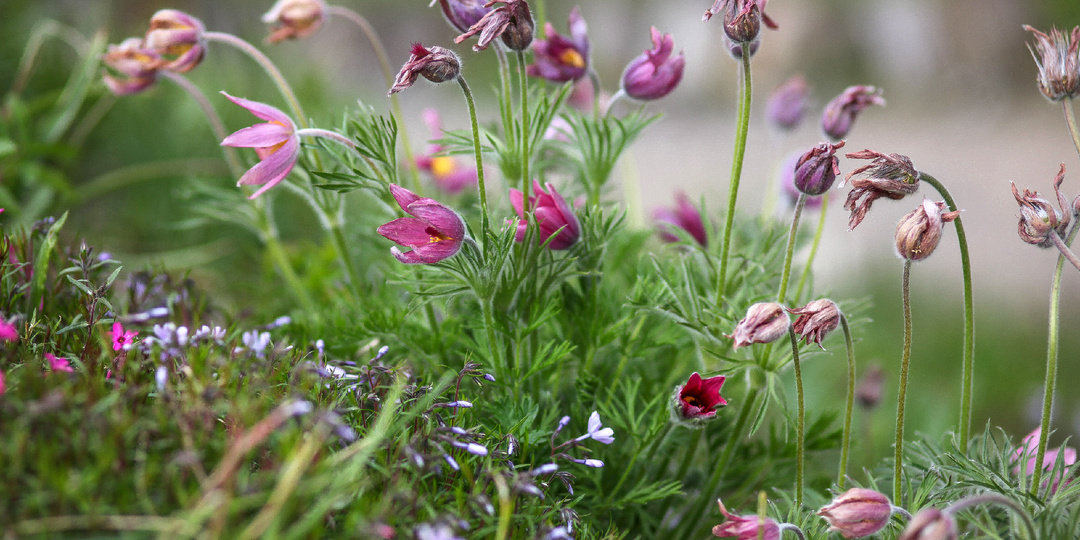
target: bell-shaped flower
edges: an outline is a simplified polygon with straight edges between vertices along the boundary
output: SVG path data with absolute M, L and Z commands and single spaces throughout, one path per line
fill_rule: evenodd
M 734 348 L 757 343 L 770 343 L 780 338 L 787 332 L 790 325 L 790 319 L 784 307 L 774 302 L 764 302 L 754 304 L 749 308 L 745 317 L 737 323 L 732 335 L 723 335 L 734 340 Z
M 460 74 L 460 60 L 454 52 L 439 46 L 425 47 L 419 43 L 413 43 L 410 58 L 403 66 L 396 77 L 393 85 L 387 95 L 392 95 L 408 88 L 414 84 L 418 76 L 422 76 L 431 82 L 440 83 L 456 79 Z
M 670 34 L 663 34 L 653 26 L 650 31 L 654 48 L 645 51 L 626 66 L 621 78 L 621 88 L 626 95 L 632 98 L 645 101 L 659 99 L 672 92 L 682 79 L 686 59 L 681 51 L 673 57 L 674 41 Z
M 577 81 L 588 73 L 589 49 L 589 40 L 587 34 L 587 27 L 578 7 L 574 7 L 568 15 L 570 38 L 565 37 L 557 33 L 550 22 L 545 23 L 544 29 L 545 39 L 535 40 L 532 45 L 535 63 L 527 66 L 527 73 L 531 76 L 543 78 L 555 82 Z
M 680 191 L 676 196 L 676 205 L 675 209 L 667 208 L 658 208 L 654 210 L 653 217 L 658 226 L 660 237 L 665 242 L 672 243 L 680 241 L 679 236 L 675 234 L 674 228 L 683 229 L 703 247 L 707 246 L 707 236 L 705 226 L 701 214 L 685 193 Z
M 288 39 L 306 38 L 318 31 L 328 17 L 328 7 L 324 0 L 278 0 L 273 6 L 270 11 L 263 15 L 262 22 L 271 25 L 271 32 L 267 39 L 268 43 L 276 43 Z
M 801 308 L 786 310 L 790 313 L 798 315 L 792 326 L 795 333 L 804 339 L 804 343 L 814 342 L 823 350 L 821 343 L 827 334 L 836 329 L 840 323 L 841 313 L 838 306 L 832 301 L 828 299 L 819 299 L 810 302 Z
M 443 145 L 433 143 L 429 145 L 426 151 L 415 158 L 416 167 L 431 175 L 436 185 L 442 190 L 452 194 L 457 193 L 468 187 L 477 185 L 478 176 L 476 168 L 463 165 L 453 156 L 445 155 L 446 149 Z M 440 139 L 443 135 L 441 117 L 435 108 L 428 108 L 423 111 L 423 118 L 430 130 L 433 139 Z
M 462 217 L 452 209 L 432 199 L 419 196 L 404 188 L 391 184 L 390 189 L 392 195 L 402 209 L 413 217 L 398 218 L 379 227 L 376 232 L 388 239 L 414 249 L 403 253 L 396 247 L 391 248 L 391 252 L 399 261 L 409 264 L 429 264 L 441 261 L 458 253 L 466 236 L 466 225 Z
M 238 181 L 238 185 L 262 185 L 250 198 L 254 199 L 281 182 L 291 171 L 295 165 L 300 151 L 299 136 L 295 125 L 290 117 L 278 109 L 269 105 L 231 96 L 221 92 L 232 102 L 246 109 L 255 116 L 266 121 L 234 132 L 221 142 L 222 146 L 254 148 L 261 161 L 244 173 Z
M 851 180 L 852 189 L 848 194 L 843 208 L 852 212 L 849 218 L 849 230 L 853 229 L 862 221 L 876 199 L 883 197 L 898 200 L 917 191 L 921 175 L 914 167 L 910 158 L 899 154 L 886 154 L 869 150 L 849 153 L 845 156 L 852 159 L 872 159 L 870 164 L 851 171 L 845 178 L 845 182 Z M 865 173 L 866 177 L 852 180 L 852 176 Z
M 112 93 L 119 96 L 133 94 L 141 92 L 153 85 L 158 80 L 158 67 L 162 58 L 154 51 L 143 47 L 141 38 L 133 37 L 124 40 L 119 44 L 109 46 L 101 61 L 104 68 L 103 79 L 106 85 Z
M 727 401 L 721 395 L 721 388 L 726 379 L 723 375 L 703 379 L 696 371 L 691 375 L 686 383 L 676 387 L 670 410 L 674 421 L 694 427 L 698 427 L 706 421 L 716 417 L 718 407 L 727 405 Z
M 473 46 L 474 51 L 485 50 L 494 38 L 499 37 L 510 50 L 525 51 L 533 41 L 535 26 L 528 4 L 525 0 L 491 0 L 483 7 L 490 7 L 498 3 L 502 4 L 484 15 L 466 31 L 454 39 L 455 43 L 459 43 L 479 33 L 478 43 Z
M 1024 29 L 1032 32 L 1036 39 L 1034 48 L 1029 44 L 1028 48 L 1036 62 L 1039 71 L 1037 82 L 1040 90 L 1050 101 L 1059 101 L 1067 97 L 1072 98 L 1080 94 L 1080 43 L 1080 27 L 1076 27 L 1069 33 L 1062 32 L 1053 27 L 1048 35 L 1025 24 Z
M 839 172 L 838 160 L 835 155 L 836 150 L 844 146 L 845 140 L 834 144 L 826 142 L 821 143 L 802 155 L 796 163 L 794 172 L 793 183 L 798 190 L 810 196 L 819 196 L 827 192 L 832 186 Z
M 835 140 L 840 140 L 847 136 L 859 114 L 864 110 L 874 105 L 884 106 L 885 102 L 880 90 L 873 86 L 860 85 L 849 87 L 826 105 L 823 114 L 821 124 L 822 129 L 825 134 Z
M 1060 190 L 1060 186 L 1064 180 L 1065 168 L 1062 163 L 1054 182 L 1054 188 L 1060 211 L 1047 199 L 1040 197 L 1039 193 L 1024 189 L 1022 197 L 1013 183 L 1012 192 L 1020 208 L 1020 218 L 1018 226 L 1018 234 L 1024 242 L 1042 247 L 1049 247 L 1053 245 L 1051 235 L 1056 234 L 1064 236 L 1071 220 L 1072 209 L 1067 200 Z
M 959 215 L 959 211 L 945 212 L 946 206 L 944 202 L 935 202 L 925 199 L 923 203 L 913 211 L 902 218 L 897 224 L 895 236 L 897 252 L 901 258 L 911 261 L 925 260 L 935 250 L 939 242 L 944 223 L 955 220 Z
M 538 181 L 534 180 L 532 189 L 537 195 L 529 197 L 528 207 L 532 212 L 539 226 L 541 243 L 549 241 L 548 247 L 553 250 L 567 249 L 577 241 L 581 233 L 579 221 L 569 205 L 551 184 L 546 184 L 548 191 L 544 191 Z M 516 238 L 518 242 L 523 241 L 528 227 L 528 221 L 525 215 L 525 206 L 524 195 L 520 190 L 510 189 L 511 204 L 521 219 L 515 220 L 517 229 Z
M 830 525 L 829 532 L 839 532 L 846 538 L 860 538 L 876 533 L 888 524 L 894 509 L 893 505 L 885 495 L 871 489 L 859 488 L 852 488 L 834 498 L 832 502 L 818 510 L 817 514 L 825 519 Z
M 171 9 L 164 9 L 157 12 L 152 16 L 149 27 L 143 41 L 143 47 L 154 50 L 161 58 L 158 67 L 174 72 L 181 73 L 191 70 L 201 62 L 206 53 L 205 27 L 200 20 L 180 11 Z
M 718 499 L 719 509 L 725 518 L 725 522 L 713 527 L 712 534 L 718 537 L 733 537 L 739 540 L 781 540 L 781 527 L 779 523 L 771 518 L 762 519 L 757 515 L 750 515 L 740 516 L 732 514 L 726 509 L 721 500 Z

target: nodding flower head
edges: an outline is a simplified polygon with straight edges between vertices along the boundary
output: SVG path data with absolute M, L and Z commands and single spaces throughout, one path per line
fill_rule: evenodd
M 318 31 L 327 18 L 328 5 L 322 0 L 278 0 L 273 6 L 270 11 L 263 15 L 262 21 L 271 25 L 271 32 L 267 39 L 268 43 L 276 43 L 289 39 L 307 38 Z
M 810 91 L 806 79 L 800 75 L 794 75 L 770 94 L 766 106 L 766 116 L 770 123 L 782 130 L 791 130 L 798 126 L 806 113 Z
M 450 24 L 460 32 L 467 32 L 472 26 L 480 21 L 492 8 L 485 4 L 485 0 L 438 0 L 445 17 Z
M 547 191 L 543 190 L 539 182 L 534 180 L 533 190 L 537 195 L 529 197 L 528 207 L 534 215 L 540 229 L 540 242 L 548 242 L 548 249 L 561 250 L 569 248 L 578 240 L 581 234 L 580 224 L 571 207 L 551 184 L 546 184 Z M 516 241 L 523 241 L 529 224 L 525 214 L 524 194 L 520 190 L 510 189 L 510 201 L 520 219 L 516 221 Z
M 724 11 L 724 24 L 725 34 L 733 41 L 739 43 L 749 43 L 755 41 L 758 36 L 762 23 L 772 29 L 777 29 L 778 25 L 764 13 L 767 0 L 715 0 L 713 6 L 705 12 L 702 21 L 708 21 L 716 14 Z
M 873 86 L 859 85 L 849 87 L 826 105 L 822 117 L 821 126 L 824 133 L 835 141 L 845 138 L 853 127 L 855 121 L 862 111 L 874 105 L 884 106 L 886 102 L 881 95 L 881 90 Z
M 456 53 L 442 47 L 434 46 L 426 49 L 421 43 L 413 43 L 410 57 L 400 70 L 388 95 L 394 94 L 412 86 L 419 75 L 432 82 L 440 83 L 456 79 L 460 74 L 460 61 Z
M 237 185 L 262 185 L 250 198 L 254 199 L 275 186 L 288 176 L 295 165 L 299 156 L 300 148 L 299 138 L 295 124 L 287 114 L 272 106 L 221 93 L 232 102 L 246 109 L 258 118 L 267 121 L 234 132 L 221 142 L 222 146 L 253 148 L 261 161 L 243 174 Z
M 798 190 L 810 196 L 819 196 L 827 192 L 832 186 L 839 172 L 838 160 L 836 156 L 836 150 L 844 146 L 845 140 L 834 144 L 826 142 L 821 143 L 802 155 L 796 163 L 793 182 Z
M 871 159 L 871 163 L 849 173 L 845 178 L 845 182 L 850 180 L 853 188 L 849 193 L 843 207 L 851 212 L 849 219 L 849 230 L 853 229 L 862 221 L 876 199 L 883 197 L 898 200 L 917 191 L 921 175 L 915 168 L 910 158 L 899 154 L 886 154 L 869 150 L 849 153 L 845 156 L 854 159 Z M 866 177 L 852 180 L 852 177 L 863 173 Z
M 882 529 L 888 524 L 894 509 L 889 499 L 885 495 L 873 490 L 862 488 L 852 488 L 833 499 L 831 503 L 818 510 L 817 514 L 825 519 L 830 525 L 829 532 L 839 532 L 846 538 L 859 538 L 871 535 Z
M 1072 208 L 1060 190 L 1060 186 L 1064 179 L 1065 168 L 1062 164 L 1054 182 L 1054 188 L 1060 211 L 1048 200 L 1040 197 L 1039 193 L 1024 189 L 1022 196 L 1013 182 L 1011 191 L 1020 207 L 1020 218 L 1018 226 L 1018 234 L 1024 242 L 1042 247 L 1049 247 L 1053 245 L 1052 234 L 1064 235 L 1069 225 L 1072 215 Z
M 713 527 L 712 534 L 718 537 L 733 537 L 739 540 L 781 540 L 781 527 L 778 522 L 770 518 L 761 519 L 758 515 L 750 515 L 740 516 L 732 514 L 726 509 L 722 502 L 718 499 L 719 509 L 725 518 L 725 522 Z
M 897 540 L 955 540 L 959 537 L 957 525 L 951 514 L 933 507 L 926 507 L 915 514 Z
M 669 94 L 681 81 L 685 65 L 685 59 L 682 51 L 673 56 L 674 42 L 672 34 L 663 34 L 653 26 L 650 31 L 653 48 L 645 51 L 626 66 L 621 78 L 622 90 L 631 98 L 645 101 L 659 99 Z
M 658 208 L 654 210 L 653 215 L 658 227 L 661 239 L 665 242 L 672 243 L 677 242 L 681 239 L 675 232 L 676 228 L 684 230 L 703 247 L 707 246 L 707 237 L 705 225 L 701 214 L 685 193 L 680 191 L 676 196 L 676 208 Z
M 581 79 L 588 73 L 589 43 L 586 24 L 577 6 L 570 11 L 568 18 L 570 37 L 565 37 L 557 33 L 550 22 L 545 23 L 544 29 L 545 39 L 535 40 L 532 45 L 535 63 L 526 67 L 529 75 L 546 79 L 555 82 L 564 82 Z
M 103 80 L 111 92 L 116 95 L 127 95 L 142 92 L 154 84 L 158 78 L 158 67 L 162 58 L 154 51 L 143 47 L 141 38 L 133 37 L 127 39 L 116 45 L 109 45 L 107 51 L 102 57 L 102 63 L 104 67 Z
M 404 254 L 396 247 L 391 248 L 391 253 L 400 261 L 407 264 L 429 264 L 441 261 L 458 253 L 466 237 L 466 225 L 462 217 L 452 209 L 432 199 L 419 196 L 404 188 L 391 184 L 390 189 L 392 195 L 401 208 L 413 217 L 398 218 L 379 227 L 377 233 L 399 244 L 414 248 Z
M 774 302 L 764 302 L 754 304 L 749 308 L 745 317 L 739 321 L 732 334 L 723 336 L 734 339 L 735 348 L 757 343 L 770 343 L 780 338 L 787 332 L 790 325 L 790 319 L 784 307 Z
M 531 44 L 534 37 L 535 25 L 528 5 L 525 0 L 491 0 L 483 7 L 490 7 L 498 3 L 502 4 L 486 14 L 462 34 L 455 38 L 455 43 L 460 43 L 472 36 L 479 34 L 478 42 L 472 47 L 475 52 L 485 49 L 495 37 L 500 37 L 503 42 L 509 49 L 517 51 L 525 51 Z
M 205 27 L 200 20 L 178 10 L 165 9 L 157 12 L 152 16 L 148 30 L 144 38 L 143 47 L 153 50 L 161 57 L 158 67 L 177 73 L 187 72 L 197 66 L 205 56 L 206 44 L 204 37 Z
M 798 315 L 793 324 L 793 329 L 796 334 L 804 339 L 804 343 L 808 344 L 812 341 L 822 349 L 821 342 L 827 335 L 838 327 L 840 323 L 841 313 L 838 306 L 832 301 L 828 299 L 819 299 L 810 302 L 801 308 L 788 309 L 787 312 Z
M 947 207 L 942 201 L 935 202 L 925 199 L 921 205 L 898 222 L 895 236 L 897 253 L 903 259 L 910 261 L 923 260 L 931 255 L 939 243 L 944 223 L 955 220 L 959 215 L 960 211 L 944 212 Z
M 1025 24 L 1023 28 L 1033 33 L 1035 38 L 1034 48 L 1029 44 L 1029 49 L 1037 65 L 1039 72 L 1037 80 L 1038 87 L 1045 97 L 1052 101 L 1059 101 L 1067 97 L 1071 98 L 1080 95 L 1080 26 L 1068 33 L 1062 32 L 1053 27 L 1048 35 Z

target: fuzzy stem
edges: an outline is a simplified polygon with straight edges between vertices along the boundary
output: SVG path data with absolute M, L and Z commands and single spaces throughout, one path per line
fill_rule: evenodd
M 220 117 L 204 93 L 185 76 L 165 70 L 159 70 L 159 74 L 171 81 L 189 94 L 205 115 L 216 138 L 219 142 L 225 139 L 228 134 Z M 239 177 L 244 170 L 234 147 L 222 146 L 226 161 L 234 176 Z
M 904 342 L 898 396 L 898 403 L 896 433 L 895 440 L 893 502 L 901 505 L 902 469 L 903 436 L 908 375 L 911 348 L 912 326 L 909 287 L 911 260 L 905 260 L 902 281 L 902 289 L 904 324 Z
M 1078 130 L 1077 124 L 1074 111 L 1072 107 L 1072 97 L 1062 100 L 1064 114 L 1073 142 L 1078 154 L 1080 154 L 1080 130 Z
M 960 428 L 960 440 L 962 445 L 966 445 L 970 429 L 972 397 L 973 393 L 974 337 L 974 321 L 973 292 L 970 256 L 962 220 L 959 216 L 955 219 L 954 224 L 959 244 L 964 285 L 964 302 L 965 318 L 963 352 L 963 365 Z M 957 211 L 958 209 L 951 195 L 942 183 L 932 176 L 928 174 L 920 172 L 920 178 L 934 187 L 943 198 L 951 211 Z
M 802 297 L 805 286 L 808 280 L 813 262 L 815 259 L 823 234 L 829 202 L 829 194 L 824 194 L 822 198 L 818 223 L 817 227 L 807 260 L 801 274 L 794 298 L 798 302 Z
M 494 327 L 492 299 L 488 298 L 479 298 L 484 319 L 484 324 L 487 336 L 489 353 L 491 356 L 492 365 L 501 368 L 508 369 L 509 366 L 504 366 L 498 359 L 498 348 L 496 342 L 496 335 Z M 500 373 L 500 379 L 506 380 L 511 371 L 507 371 Z
M 521 119 L 521 152 L 523 207 L 528 212 L 530 187 L 530 163 L 529 146 L 530 138 L 527 77 L 524 51 L 517 51 L 519 72 Z
M 486 259 L 487 248 L 488 220 L 488 213 L 486 189 L 478 123 L 474 99 L 471 91 L 463 76 L 458 75 L 457 80 L 465 97 L 469 109 L 477 174 L 481 211 L 481 229 L 482 249 Z
M 983 493 L 962 499 L 946 507 L 942 512 L 951 516 L 960 510 L 980 504 L 991 503 L 996 503 L 1008 507 L 1018 514 L 1022 519 L 1027 529 L 1030 539 L 1036 539 L 1035 528 L 1030 515 L 1023 507 L 1014 501 L 1004 496 L 994 493 Z
M 1052 230 L 1050 235 L 1049 235 L 1053 243 L 1058 249 L 1063 257 L 1080 271 L 1080 261 L 1077 257 L 1064 242 L 1060 235 L 1056 230 Z
M 256 61 L 273 81 L 291 109 L 299 126 L 303 128 L 309 127 L 308 121 L 297 98 L 278 68 L 258 49 L 243 39 L 228 33 L 208 31 L 203 33 L 203 37 L 208 41 L 214 41 L 232 46 L 242 51 Z
M 722 306 L 724 299 L 729 252 L 738 192 L 745 152 L 746 141 L 748 133 L 752 88 L 749 47 L 744 47 L 742 58 L 742 78 L 743 86 L 741 90 L 736 127 L 736 133 L 731 175 L 729 183 L 729 196 L 722 243 L 721 248 L 716 300 L 717 306 Z
M 797 233 L 801 214 L 806 202 L 807 196 L 805 193 L 800 193 L 796 203 L 792 218 L 786 250 L 785 260 L 782 271 L 781 280 L 777 297 L 777 302 L 781 304 L 785 303 L 790 277 L 790 273 Z
M 844 332 L 848 361 L 848 389 L 842 446 L 837 484 L 841 490 L 845 485 L 847 465 L 849 455 L 853 407 L 856 387 L 856 364 L 852 336 L 846 316 L 841 313 L 840 320 Z
M 804 396 L 797 337 L 793 327 L 789 326 L 788 333 L 792 348 L 793 364 L 796 386 L 798 420 L 797 418 L 796 463 L 796 507 L 801 507 L 803 498 L 805 439 L 805 419 Z

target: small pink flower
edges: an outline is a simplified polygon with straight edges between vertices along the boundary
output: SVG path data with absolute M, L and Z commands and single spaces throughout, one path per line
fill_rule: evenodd
M 696 421 L 707 420 L 716 416 L 717 407 L 724 406 L 728 403 L 721 395 L 721 388 L 727 377 L 720 375 L 704 379 L 695 371 L 685 384 L 676 388 L 675 405 L 672 409 L 676 420 Z
M 686 59 L 681 51 L 673 57 L 674 41 L 671 34 L 662 34 L 653 26 L 650 31 L 654 49 L 647 50 L 629 63 L 622 74 L 621 83 L 623 91 L 631 98 L 645 101 L 659 99 L 672 92 L 682 79 Z
M 581 234 L 580 224 L 569 205 L 551 184 L 546 184 L 548 191 L 544 191 L 538 181 L 534 180 L 533 190 L 537 195 L 529 197 L 528 208 L 533 212 L 540 229 L 540 242 L 547 242 L 550 238 L 549 248 L 553 250 L 567 249 L 577 241 Z M 524 195 L 520 190 L 510 189 L 511 204 L 521 219 L 515 221 L 517 229 L 516 240 L 521 243 L 524 239 L 528 225 L 525 215 Z
M 50 371 L 55 372 L 66 372 L 71 373 L 74 369 L 70 366 L 70 362 L 65 358 L 58 358 L 50 353 L 45 353 L 44 356 L 49 365 Z
M 113 341 L 113 347 L 114 351 L 126 350 L 130 350 L 134 342 L 134 338 L 139 333 L 136 331 L 125 331 L 121 323 L 118 321 L 112 325 L 112 330 L 108 332 Z
M 569 39 L 557 33 L 550 22 L 546 22 L 544 28 L 545 39 L 538 39 L 533 42 L 534 64 L 527 66 L 527 71 L 529 75 L 546 79 L 555 82 L 575 81 L 584 77 L 588 71 L 589 41 L 587 34 L 587 27 L 578 7 L 573 7 L 568 16 L 570 35 Z
M 19 339 L 18 331 L 14 325 L 4 320 L 0 319 L 0 341 L 4 341 L 13 342 Z
M 399 244 L 413 248 L 412 251 L 402 252 L 396 247 L 391 248 L 391 252 L 399 261 L 409 264 L 429 264 L 441 261 L 458 253 L 466 236 L 466 225 L 462 217 L 452 209 L 432 199 L 421 197 L 404 188 L 391 184 L 389 190 L 402 209 L 414 217 L 398 218 L 379 227 L 377 233 Z
M 697 208 L 692 203 L 685 193 L 679 191 L 676 196 L 676 205 L 675 209 L 663 208 L 654 209 L 653 216 L 658 226 L 662 240 L 670 243 L 679 242 L 679 237 L 672 231 L 675 227 L 683 229 L 703 247 L 707 246 L 707 236 L 703 219 Z
M 430 144 L 425 153 L 417 156 L 415 160 L 418 168 L 430 174 L 439 188 L 451 194 L 457 193 L 468 187 L 476 185 L 478 176 L 475 167 L 462 166 L 457 158 L 444 154 L 446 148 L 439 144 Z M 440 115 L 435 108 L 428 108 L 423 111 L 423 118 L 430 130 L 433 139 L 441 138 L 443 134 Z
M 300 151 L 300 144 L 296 126 L 288 115 L 276 108 L 265 104 L 234 97 L 222 92 L 232 102 L 246 109 L 255 116 L 267 122 L 241 129 L 226 137 L 220 144 L 224 146 L 254 148 L 261 161 L 244 173 L 238 181 L 238 185 L 259 185 L 263 186 L 250 196 L 252 200 L 280 183 L 291 171 L 295 165 Z

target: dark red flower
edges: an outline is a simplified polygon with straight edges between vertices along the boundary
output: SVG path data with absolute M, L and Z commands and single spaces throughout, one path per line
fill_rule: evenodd
M 411 55 L 409 59 L 400 70 L 388 95 L 394 94 L 412 86 L 418 76 L 422 76 L 432 82 L 439 83 L 455 79 L 460 75 L 460 60 L 454 52 L 442 47 L 434 46 L 426 48 L 419 42 L 412 45 Z
M 677 388 L 676 399 L 672 409 L 674 420 L 679 421 L 698 421 L 711 419 L 716 416 L 716 408 L 727 404 L 726 400 L 721 396 L 720 391 L 726 377 L 721 375 L 704 379 L 695 371 L 685 384 Z

